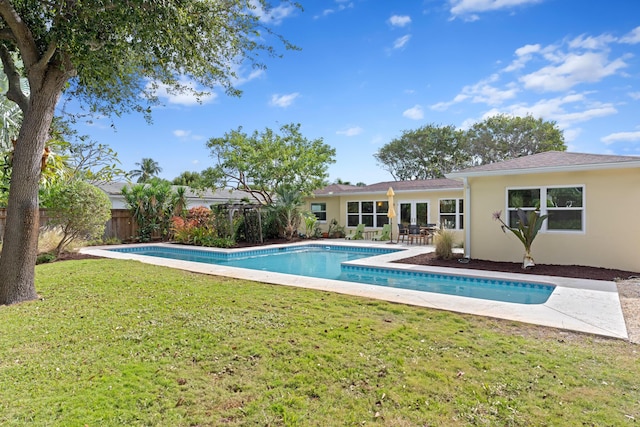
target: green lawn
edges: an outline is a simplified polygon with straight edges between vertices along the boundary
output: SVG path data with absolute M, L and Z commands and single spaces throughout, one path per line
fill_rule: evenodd
M 37 289 L 43 300 L 0 308 L 0 426 L 247 426 L 360 426 L 364 425 L 409 426 L 475 425 L 489 426 L 572 425 L 629 425 L 640 420 L 639 347 L 626 342 L 520 324 L 328 293 L 194 274 L 127 261 L 101 259 L 62 262 L 37 266 Z

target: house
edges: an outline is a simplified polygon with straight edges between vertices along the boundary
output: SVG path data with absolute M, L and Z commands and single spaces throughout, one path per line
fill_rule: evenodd
M 471 258 L 515 262 L 522 261 L 523 245 L 512 233 L 504 234 L 492 215 L 495 211 L 502 211 L 502 219 L 510 225 L 515 225 L 515 213 L 519 207 L 524 210 L 539 209 L 541 214 L 549 214 L 532 246 L 532 254 L 536 263 L 593 266 L 640 272 L 640 157 L 590 154 L 550 151 L 497 163 L 480 166 L 448 174 L 448 178 L 463 182 L 466 215 L 464 227 L 465 254 Z
M 397 237 L 397 223 L 435 223 L 440 227 L 453 230 L 467 257 L 495 261 L 522 262 L 524 250 L 521 242 L 510 232 L 504 233 L 493 217 L 494 212 L 501 211 L 501 218 L 510 225 L 516 226 L 516 209 L 539 210 L 542 215 L 549 215 L 532 246 L 532 255 L 538 264 L 578 265 L 640 271 L 640 157 L 550 151 L 501 162 L 471 168 L 448 174 L 446 179 L 383 182 L 362 187 L 334 184 L 315 192 L 314 197 L 306 200 L 307 208 L 316 215 L 324 232 L 333 218 L 350 230 L 360 223 L 366 224 L 365 230 L 378 230 L 387 222 L 388 202 L 386 194 L 390 186 L 395 192 L 394 203 L 398 217 L 393 222 L 393 233 Z
M 193 190 L 186 186 L 187 207 L 189 208 L 201 206 L 210 207 L 211 205 L 230 202 L 236 202 L 246 198 L 252 200 L 251 195 L 247 192 L 236 190 L 218 190 L 214 191 L 208 190 L 200 192 Z M 128 209 L 122 191 L 122 187 L 136 185 L 124 182 L 111 182 L 109 183 L 99 184 L 96 186 L 107 194 L 112 204 L 112 209 Z M 174 189 L 181 186 L 173 186 Z
M 314 197 L 306 199 L 306 208 L 315 214 L 323 231 L 327 231 L 328 225 L 333 218 L 348 231 L 354 229 L 360 223 L 365 224 L 365 231 L 381 230 L 384 224 L 389 222 L 387 215 L 389 207 L 387 193 L 389 187 L 393 188 L 395 208 L 397 215 L 392 224 L 393 235 L 397 237 L 398 223 L 409 224 L 437 224 L 454 231 L 462 240 L 464 220 L 463 182 L 450 179 L 432 179 L 428 180 L 398 181 L 382 182 L 366 186 L 358 186 L 333 184 L 315 192 Z

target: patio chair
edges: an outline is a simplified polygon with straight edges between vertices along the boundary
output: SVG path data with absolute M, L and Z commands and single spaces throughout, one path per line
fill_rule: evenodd
M 397 242 L 400 242 L 401 237 L 403 242 L 404 242 L 405 237 L 408 237 L 409 233 L 409 229 L 401 223 L 399 223 L 398 226 L 399 227 L 398 234 Z
M 375 235 L 372 239 L 372 240 L 383 241 L 387 241 L 391 239 L 390 235 L 391 229 L 390 225 L 388 224 L 384 224 L 381 232 L 380 236 Z
M 429 242 L 434 243 L 434 237 L 437 231 L 437 224 L 433 223 L 428 223 L 423 227 L 420 228 L 425 236 L 425 244 L 428 244 Z
M 420 226 L 416 224 L 412 224 L 409 226 L 408 239 L 410 244 L 411 244 L 415 241 L 419 244 L 420 242 L 425 243 L 425 235 L 422 231 Z
M 358 224 L 356 228 L 356 229 L 346 236 L 345 237 L 346 240 L 360 240 L 364 239 L 363 232 L 364 234 L 365 225 L 363 224 Z

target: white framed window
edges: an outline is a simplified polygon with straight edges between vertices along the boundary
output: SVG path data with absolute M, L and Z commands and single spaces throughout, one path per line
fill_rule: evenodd
M 359 224 L 363 224 L 367 227 L 377 227 L 379 228 L 388 223 L 388 219 L 387 215 L 388 211 L 388 201 L 384 200 L 385 201 L 353 201 L 347 202 L 347 227 L 355 227 Z
M 538 210 L 541 215 L 549 215 L 541 228 L 540 232 L 585 232 L 585 195 L 583 184 L 574 186 L 547 186 L 524 188 L 515 188 L 507 189 L 507 223 L 511 226 L 517 226 L 518 219 L 517 214 L 518 208 L 527 211 Z
M 439 199 L 439 221 L 441 227 L 447 229 L 462 230 L 464 227 L 464 203 L 462 198 L 453 198 L 451 199 Z
M 320 222 L 326 222 L 327 218 L 326 205 L 326 203 L 311 203 L 310 207 L 312 212 Z

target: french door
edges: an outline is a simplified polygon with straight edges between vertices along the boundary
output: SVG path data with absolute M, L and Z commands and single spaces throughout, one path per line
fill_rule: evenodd
M 422 226 L 426 226 L 429 222 L 429 201 L 407 201 L 399 203 L 400 221 L 403 225 L 416 224 Z

